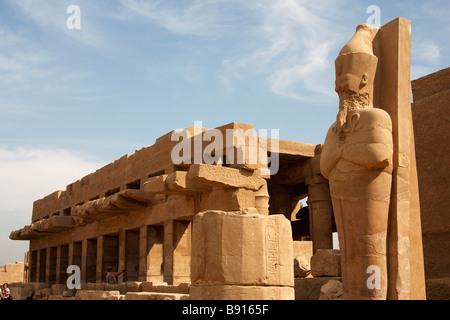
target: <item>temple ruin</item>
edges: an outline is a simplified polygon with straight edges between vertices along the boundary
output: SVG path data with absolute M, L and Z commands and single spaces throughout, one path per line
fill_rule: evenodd
M 233 123 L 212 129 L 195 126 L 171 132 L 157 139 L 155 144 L 125 156 L 93 173 L 34 203 L 31 224 L 11 233 L 10 239 L 31 241 L 26 263 L 27 280 L 31 287 L 26 295 L 35 298 L 101 299 L 106 300 L 204 299 L 223 300 L 254 299 L 312 300 L 317 299 L 425 299 L 425 272 L 443 278 L 424 259 L 418 181 L 426 179 L 416 168 L 415 140 L 421 143 L 421 129 L 414 131 L 413 123 L 420 114 L 412 115 L 410 97 L 410 64 L 411 26 L 408 20 L 397 18 L 378 29 L 362 24 L 341 51 L 336 63 L 336 90 L 340 97 L 340 104 L 336 123 L 332 125 L 324 144 L 314 145 L 257 135 L 251 124 Z M 80 266 L 81 284 L 74 298 L 66 287 L 68 266 Z M 117 285 L 106 284 L 106 267 L 125 271 Z M 425 248 L 440 239 L 441 233 L 431 228 L 424 238 Z M 420 96 L 415 108 L 429 97 L 421 91 L 420 81 L 413 86 L 415 99 Z M 333 234 L 339 232 L 340 251 L 333 249 Z M 419 169 L 427 162 L 420 150 L 417 163 Z
M 294 286 L 292 240 L 309 237 L 309 217 L 298 219 L 294 216 L 300 210 L 300 200 L 308 197 L 308 202 L 319 212 L 318 219 L 326 219 L 330 224 L 327 228 L 331 231 L 331 206 L 325 211 L 319 205 L 325 200 L 321 194 L 327 184 L 314 167 L 315 146 L 291 141 L 268 139 L 266 155 L 270 154 L 276 144 L 279 164 L 278 173 L 272 176 L 260 174 L 267 164 L 232 161 L 225 157 L 224 161 L 215 165 L 204 164 L 174 165 L 170 154 L 178 142 L 171 139 L 173 131 L 157 139 L 154 145 L 125 156 L 74 183 L 68 185 L 65 191 L 58 191 L 34 203 L 32 220 L 31 224 L 11 233 L 11 240 L 30 240 L 28 268 L 28 279 L 29 283 L 65 284 L 68 276 L 66 270 L 69 265 L 80 265 L 82 284 L 104 284 L 107 265 L 116 270 L 127 270 L 119 282 L 143 282 L 164 283 L 173 286 L 191 282 L 191 274 L 205 267 L 201 258 L 196 264 L 197 250 L 193 245 L 202 241 L 203 237 L 194 237 L 193 221 L 201 212 L 211 211 L 220 219 L 231 217 L 241 233 L 234 246 L 244 245 L 242 238 L 254 239 L 256 228 L 260 228 L 261 249 L 270 251 L 254 263 L 267 263 L 267 271 L 256 277 L 253 267 L 246 270 L 251 273 L 246 281 L 240 278 L 244 269 L 248 268 L 243 263 L 231 285 L 247 285 L 253 281 L 257 291 L 258 281 L 266 278 L 267 272 L 274 273 L 270 285 L 288 293 L 277 298 L 294 298 Z M 323 225 L 321 221 L 313 228 L 317 242 L 316 249 L 331 248 L 331 232 L 321 232 Z M 247 132 L 245 139 L 259 138 L 252 134 L 253 125 L 232 123 L 216 129 L 226 137 L 226 130 Z M 199 137 L 193 133 L 198 129 L 201 135 L 208 135 L 209 129 L 190 127 L 185 130 L 191 133 L 192 144 Z M 229 150 L 234 150 L 236 161 L 242 147 L 236 136 L 234 145 L 222 144 Z M 270 241 L 266 239 L 266 224 L 272 226 L 275 238 Z M 212 241 L 219 236 L 206 228 L 204 236 Z M 235 263 L 246 258 L 246 254 L 238 251 Z M 266 240 L 278 247 L 264 249 Z M 295 220 L 293 237 L 289 220 Z M 248 220 L 249 228 L 242 227 L 243 220 Z M 281 249 L 287 246 L 288 250 L 280 255 Z M 222 279 L 222 284 L 226 285 L 228 280 Z M 204 141 L 202 150 L 208 145 Z M 262 220 L 258 216 L 267 218 Z

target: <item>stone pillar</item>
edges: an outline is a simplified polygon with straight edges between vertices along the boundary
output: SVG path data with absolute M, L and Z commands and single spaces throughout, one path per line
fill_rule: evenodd
M 378 100 L 379 107 L 389 113 L 392 121 L 392 131 L 394 143 L 394 149 L 391 200 L 389 212 L 388 257 L 388 299 L 425 299 L 425 282 L 418 184 L 411 105 L 411 86 L 410 77 L 411 55 L 411 21 L 402 18 L 398 18 L 381 27 L 374 41 L 374 52 L 380 62 L 376 80 L 375 95 Z
M 320 172 L 320 158 L 321 146 L 316 147 L 316 156 L 310 159 L 311 175 L 305 179 L 308 186 L 308 202 L 311 240 L 313 241 L 313 252 L 319 249 L 332 249 L 333 247 L 332 235 L 333 223 L 333 212 L 330 192 L 328 180 L 324 178 Z
M 81 283 L 86 283 L 87 275 L 87 247 L 88 243 L 86 242 L 88 241 L 87 239 L 83 239 L 81 243 L 82 243 L 81 250 Z
M 147 266 L 148 260 L 147 262 L 148 250 L 148 226 L 141 226 L 139 232 L 139 281 L 147 281 Z
M 147 281 L 163 281 L 164 277 L 163 269 L 164 269 L 164 226 L 149 226 L 147 230 L 147 243 L 146 266 L 146 273 Z
M 61 266 L 61 245 L 58 245 L 56 248 L 56 272 L 55 276 L 56 278 L 55 280 L 57 284 L 62 283 L 60 282 L 61 276 L 61 271 L 62 273 Z M 64 269 L 63 273 L 65 271 Z
M 69 246 L 68 251 L 68 264 L 69 266 L 74 264 L 74 243 L 72 242 L 67 246 Z
M 28 282 L 37 282 L 37 277 L 38 271 L 37 266 L 38 268 L 38 260 L 37 262 L 38 256 L 38 251 L 34 250 L 33 251 L 29 251 L 29 265 Z
M 289 221 L 282 215 L 262 216 L 254 208 L 253 213 L 214 211 L 208 211 L 197 214 L 194 219 L 193 225 L 191 282 L 190 297 L 194 300 L 231 300 L 254 299 L 258 300 L 279 299 L 285 300 L 294 299 L 293 248 L 291 227 Z
M 125 268 L 126 272 L 126 281 L 139 281 L 139 261 L 140 249 L 139 247 L 140 243 L 140 239 L 139 230 L 126 230 L 126 264 Z
M 169 284 L 173 284 L 173 253 L 174 249 L 173 232 L 173 220 L 164 222 L 164 250 L 163 248 L 164 256 L 164 264 L 163 271 L 164 281 Z
M 59 251 L 60 251 L 59 258 L 59 275 L 58 282 L 62 284 L 65 284 L 67 279 L 67 268 L 70 264 L 69 263 L 69 245 L 61 245 Z
M 173 285 L 177 285 L 181 283 L 190 283 L 191 261 L 191 221 L 174 221 L 173 224 L 174 239 L 173 262 L 173 275 Z
M 36 250 L 37 254 L 36 255 L 36 272 L 35 279 L 33 279 L 33 281 L 38 282 L 40 282 L 40 264 L 41 254 L 41 250 Z
M 125 269 L 126 261 L 125 263 L 126 249 L 126 234 L 125 230 L 121 229 L 119 229 L 118 236 L 119 240 L 118 257 L 118 270 L 116 271 L 120 271 Z M 126 273 L 123 277 L 119 277 L 118 282 L 121 283 L 126 279 Z
M 51 249 L 49 246 L 46 250 L 46 272 L 45 281 L 46 283 L 50 283 L 50 273 L 51 255 Z
M 103 270 L 103 236 L 99 235 L 97 238 L 97 248 L 96 271 L 96 283 L 102 283 L 104 279 L 105 270 Z

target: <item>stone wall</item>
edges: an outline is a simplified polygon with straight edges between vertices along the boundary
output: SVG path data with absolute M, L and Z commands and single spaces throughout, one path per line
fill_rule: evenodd
M 23 282 L 24 280 L 24 263 L 22 262 L 17 262 L 14 264 L 6 264 L 5 266 L 1 266 L 0 269 L 0 284 L 7 283 Z
M 450 151 L 449 147 L 450 133 L 449 125 L 450 121 L 449 103 L 450 99 L 450 67 L 418 79 L 412 82 L 412 87 L 414 102 L 412 106 L 419 185 L 421 218 L 426 282 L 427 286 L 427 299 L 450 299 L 450 257 L 448 253 L 450 249 L 450 216 L 447 211 L 450 206 L 450 199 L 448 195 L 450 184 L 448 170 L 450 163 Z

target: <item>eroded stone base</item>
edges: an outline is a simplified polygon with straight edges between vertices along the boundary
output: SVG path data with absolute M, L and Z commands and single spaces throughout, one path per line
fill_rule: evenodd
M 204 286 L 198 285 L 200 286 L 191 286 L 190 291 L 190 299 L 193 300 L 294 300 L 295 296 L 294 287 L 268 286 L 247 286 L 225 285 L 218 285 Z

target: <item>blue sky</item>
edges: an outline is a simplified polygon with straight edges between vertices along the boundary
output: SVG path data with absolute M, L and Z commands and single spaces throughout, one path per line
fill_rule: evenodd
M 166 0 L 162 1 L 112 0 L 2 0 L 0 7 L 0 264 L 21 261 L 29 243 L 8 240 L 9 232 L 30 223 L 33 201 L 67 185 L 126 154 L 153 144 L 155 139 L 175 129 L 188 127 L 201 120 L 205 127 L 212 128 L 235 121 L 254 124 L 255 129 L 280 129 L 280 138 L 315 144 L 321 143 L 337 112 L 337 97 L 334 91 L 334 61 L 340 49 L 353 34 L 356 26 L 369 18 L 368 7 L 373 4 L 380 8 L 382 25 L 400 16 L 412 20 L 412 80 L 449 66 L 449 0 L 427 1 L 390 1 L 322 0 L 312 1 L 290 0 Z M 81 30 L 67 29 L 67 7 L 77 4 L 81 11 Z

